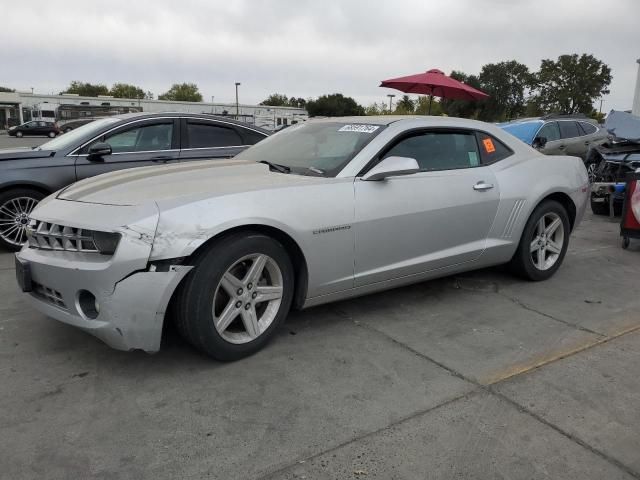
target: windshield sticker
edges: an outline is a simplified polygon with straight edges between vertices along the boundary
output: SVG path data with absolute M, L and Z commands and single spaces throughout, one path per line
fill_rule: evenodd
M 338 131 L 341 132 L 349 132 L 368 133 L 372 133 L 379 129 L 379 126 L 372 125 L 358 124 L 349 124 L 341 127 Z
M 483 140 L 483 144 L 486 152 L 488 153 L 492 153 L 496 150 L 491 138 L 487 138 Z

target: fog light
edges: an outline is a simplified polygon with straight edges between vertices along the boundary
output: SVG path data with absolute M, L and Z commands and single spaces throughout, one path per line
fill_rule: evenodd
M 92 239 L 96 247 L 101 254 L 109 255 L 114 253 L 118 245 L 120 238 L 120 234 L 118 233 L 110 232 L 92 231 L 91 234 Z
M 99 312 L 99 304 L 95 296 L 90 292 L 86 290 L 80 290 L 77 295 L 78 308 L 84 316 L 90 319 L 97 319 Z

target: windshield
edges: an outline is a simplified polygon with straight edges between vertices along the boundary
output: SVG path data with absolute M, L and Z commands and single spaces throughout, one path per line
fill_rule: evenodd
M 93 121 L 85 125 L 79 127 L 69 132 L 57 137 L 50 141 L 38 147 L 38 150 L 57 150 L 70 148 L 76 146 L 77 144 L 85 139 L 90 139 L 91 135 L 99 133 L 104 128 L 111 124 L 115 123 L 121 119 L 119 118 L 111 117 Z
M 289 127 L 269 137 L 239 154 L 234 158 L 258 162 L 263 161 L 268 162 L 289 168 L 292 173 L 311 175 L 334 176 L 366 145 L 385 127 L 380 125 L 358 124 L 352 124 L 341 122 L 310 122 Z
M 503 124 L 499 125 L 501 128 L 529 145 L 533 143 L 535 133 L 537 132 L 539 128 L 543 123 L 542 121 L 535 121 L 531 122 L 519 122 Z

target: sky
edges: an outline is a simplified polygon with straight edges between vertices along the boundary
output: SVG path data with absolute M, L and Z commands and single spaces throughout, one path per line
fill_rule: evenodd
M 353 97 L 363 105 L 385 101 L 387 93 L 402 93 L 378 87 L 381 80 L 438 68 L 448 73 L 453 69 L 476 75 L 484 64 L 514 59 L 537 71 L 542 58 L 556 59 L 560 54 L 589 53 L 611 66 L 613 78 L 609 94 L 604 99 L 603 111 L 631 108 L 640 55 L 640 0 L 367 0 L 179 0 L 79 0 L 19 2 L 0 0 L 3 21 L 0 30 L 0 85 L 40 93 L 59 93 L 73 80 L 111 85 L 116 82 L 133 83 L 157 95 L 166 91 L 173 83 L 196 82 L 206 101 L 235 102 L 235 82 L 239 82 L 240 103 L 258 103 L 272 93 L 307 98 L 338 92 Z

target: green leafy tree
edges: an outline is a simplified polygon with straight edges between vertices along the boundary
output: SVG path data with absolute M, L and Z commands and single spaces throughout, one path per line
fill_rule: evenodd
M 291 97 L 289 100 L 289 106 L 299 108 L 305 108 L 306 106 L 307 100 L 304 100 L 306 99 L 300 97 L 298 98 Z
M 290 102 L 289 98 L 285 95 L 276 93 L 270 95 L 264 100 L 259 105 L 272 106 L 289 106 Z
M 121 83 L 115 83 L 112 87 L 109 94 L 117 98 L 138 99 L 152 99 L 154 95 L 150 92 L 146 92 L 141 88 L 137 86 L 131 84 Z
M 13 89 L 6 87 L 0 86 L 0 92 L 10 93 L 15 92 L 15 89 Z
M 415 105 L 414 101 L 410 99 L 409 95 L 403 95 L 401 99 L 396 103 L 396 108 L 394 113 L 402 115 L 411 114 L 415 113 Z
M 536 84 L 536 101 L 543 111 L 567 114 L 582 113 L 589 115 L 593 113 L 593 104 L 596 99 L 609 93 L 608 87 L 612 79 L 611 70 L 606 64 L 589 54 L 577 55 L 577 54 L 559 56 L 557 61 L 546 59 L 542 60 L 540 68 L 535 76 Z
M 201 102 L 203 98 L 196 84 L 192 83 L 184 83 L 180 84 L 173 84 L 171 88 L 166 92 L 158 96 L 158 100 L 184 101 L 197 102 Z
M 378 105 L 378 104 L 374 102 L 365 108 L 365 115 L 374 116 L 380 115 L 385 113 L 385 109 L 384 102 L 382 105 Z
M 480 107 L 479 102 L 474 100 L 463 100 L 442 98 L 439 102 L 442 112 L 443 113 L 449 116 L 468 118 L 478 118 Z M 449 76 L 474 88 L 481 89 L 480 81 L 477 75 L 468 75 L 460 71 L 452 71 Z M 433 107 L 432 105 L 432 115 L 434 115 Z
M 415 105 L 415 109 L 414 113 L 420 115 L 427 115 L 438 116 L 443 115 L 443 111 L 441 102 L 438 98 L 434 97 L 431 103 L 431 113 L 429 113 L 429 96 L 420 96 L 417 100 Z
M 107 86 L 103 84 L 93 84 L 86 82 L 72 81 L 67 89 L 59 93 L 62 94 L 66 93 L 73 94 L 77 94 L 81 96 L 90 96 L 95 97 L 101 95 L 109 95 L 109 90 Z
M 489 99 L 479 102 L 480 109 L 479 114 L 480 119 L 489 121 L 506 120 L 523 115 L 526 110 L 526 93 L 533 83 L 533 76 L 527 66 L 516 61 L 512 60 L 483 66 L 478 78 L 481 90 L 490 95 Z
M 318 116 L 325 116 L 329 117 L 338 116 L 364 115 L 365 111 L 363 107 L 358 104 L 353 98 L 345 96 L 336 92 L 335 94 L 325 95 L 321 96 L 315 100 L 309 100 L 306 104 L 306 109 L 311 117 Z

